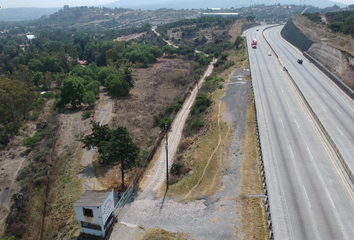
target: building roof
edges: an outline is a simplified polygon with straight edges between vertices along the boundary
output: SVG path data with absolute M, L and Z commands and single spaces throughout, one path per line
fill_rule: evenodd
M 204 15 L 238 15 L 238 13 L 201 13 Z
M 35 39 L 35 35 L 25 35 L 28 37 L 26 38 L 30 40 Z
M 82 196 L 75 202 L 73 206 L 76 207 L 86 207 L 84 206 L 91 207 L 97 207 L 102 206 L 102 205 L 108 197 L 112 191 L 102 190 L 103 191 L 93 190 L 86 190 Z

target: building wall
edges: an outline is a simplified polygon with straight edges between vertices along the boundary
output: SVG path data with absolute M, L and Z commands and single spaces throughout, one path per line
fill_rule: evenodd
M 97 224 L 103 226 L 102 213 L 101 207 L 74 207 L 76 218 L 77 221 L 81 222 L 81 221 L 85 222 L 89 222 L 95 224 Z M 83 212 L 83 208 L 90 209 L 94 210 L 93 211 L 93 216 L 92 218 L 84 216 Z

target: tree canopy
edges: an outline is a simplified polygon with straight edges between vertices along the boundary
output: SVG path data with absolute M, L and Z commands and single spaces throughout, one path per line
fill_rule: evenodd
M 97 122 L 91 121 L 92 126 L 93 125 L 91 134 L 87 135 L 81 140 L 84 144 L 83 148 L 90 149 L 97 146 L 100 160 L 105 163 L 112 164 L 119 163 L 122 175 L 122 187 L 124 187 L 124 171 L 130 170 L 138 164 L 138 157 L 140 152 L 140 148 L 134 143 L 126 127 L 119 126 L 115 129 L 110 129 L 107 124 L 105 125 L 101 125 Z

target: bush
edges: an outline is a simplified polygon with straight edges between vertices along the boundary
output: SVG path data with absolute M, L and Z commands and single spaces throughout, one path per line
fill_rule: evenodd
M 218 87 L 219 89 L 223 89 L 223 85 L 219 85 Z
M 172 120 L 171 118 L 167 116 L 168 117 L 164 117 L 162 120 L 161 118 L 159 126 L 160 128 L 164 127 L 165 123 L 167 123 L 169 125 Z
M 29 116 L 29 120 L 32 121 L 36 121 L 38 118 L 40 114 L 40 112 L 31 112 L 33 113 Z
M 213 77 L 209 76 L 204 79 L 207 81 L 213 80 Z
M 224 69 L 227 69 L 235 64 L 235 62 L 233 61 L 227 61 L 224 66 Z
M 50 132 L 48 131 L 42 131 L 40 132 L 36 132 L 34 135 L 34 136 L 27 138 L 22 142 L 23 146 L 29 146 L 34 147 L 34 143 L 35 144 L 44 138 L 44 136 L 49 135 L 50 135 Z
M 82 114 L 82 119 L 84 120 L 90 117 L 93 112 L 92 111 L 88 111 L 83 113 Z
M 30 110 L 41 110 L 43 109 L 46 102 L 44 99 L 45 98 L 40 98 L 38 99 L 33 101 L 29 109 Z
M 34 159 L 37 162 L 45 162 L 45 160 L 46 156 L 50 153 L 49 152 L 48 150 L 43 150 L 41 151 L 40 151 L 36 153 L 35 152 Z
M 223 60 L 218 60 L 217 62 L 213 64 L 216 68 L 217 67 L 221 64 L 224 64 L 226 62 Z
M 178 173 L 179 175 L 179 170 L 185 166 L 184 163 L 179 161 L 180 162 L 173 163 L 170 170 L 171 174 L 177 175 Z
M 201 120 L 200 118 L 195 118 L 197 119 L 194 119 L 191 125 L 191 129 L 202 127 L 204 124 Z
M 45 98 L 49 98 L 48 99 L 54 98 L 55 94 L 52 92 L 47 92 L 41 95 Z

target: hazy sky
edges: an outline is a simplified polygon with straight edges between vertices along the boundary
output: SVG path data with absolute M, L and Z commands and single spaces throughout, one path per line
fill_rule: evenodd
M 116 0 L 57 0 L 53 1 L 47 0 L 31 0 L 33 1 L 25 0 L 0 0 L 0 4 L 2 8 L 28 7 L 39 7 L 44 8 L 59 7 L 63 7 L 64 5 L 68 5 L 73 7 L 76 6 L 91 6 L 104 5 L 113 2 L 118 1 Z M 354 0 L 335 0 L 335 2 L 337 2 L 345 4 L 354 4 Z M 310 4 L 311 0 L 305 0 L 305 2 Z M 298 0 L 294 0 L 294 4 L 296 2 L 297 4 Z M 130 0 L 133 1 L 135 0 Z

